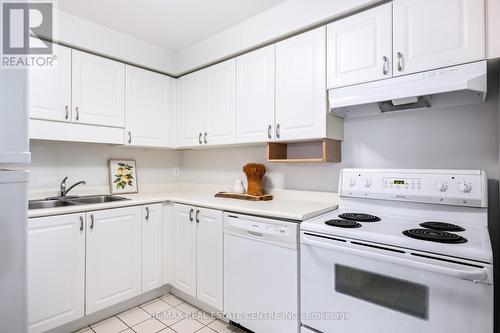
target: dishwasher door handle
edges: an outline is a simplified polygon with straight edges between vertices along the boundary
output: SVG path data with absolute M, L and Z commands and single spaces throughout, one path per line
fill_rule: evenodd
M 256 232 L 249 230 L 247 230 L 247 233 L 250 235 L 258 237 L 263 237 L 263 233 Z

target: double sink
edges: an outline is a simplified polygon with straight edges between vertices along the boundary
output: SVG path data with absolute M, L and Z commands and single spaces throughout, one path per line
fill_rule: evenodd
M 29 200 L 29 210 L 52 208 L 80 205 L 93 204 L 114 202 L 118 201 L 131 200 L 129 199 L 112 195 L 95 195 L 91 196 L 75 196 L 53 197 L 40 200 Z

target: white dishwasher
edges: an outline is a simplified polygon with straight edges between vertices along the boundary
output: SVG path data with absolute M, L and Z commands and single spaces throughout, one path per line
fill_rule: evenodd
M 257 217 L 239 214 L 224 213 L 224 311 L 227 318 L 256 333 L 276 333 L 280 332 L 295 333 L 299 331 L 300 321 L 299 315 L 298 250 L 298 223 Z

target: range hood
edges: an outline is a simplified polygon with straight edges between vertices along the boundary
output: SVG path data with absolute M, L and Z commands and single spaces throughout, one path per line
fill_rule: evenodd
M 413 74 L 345 87 L 332 89 L 328 91 L 329 104 L 330 112 L 346 118 L 353 117 L 371 116 L 388 112 L 413 109 L 424 109 L 432 107 L 440 107 L 472 104 L 485 102 L 487 87 L 487 65 L 486 60 L 472 63 Z

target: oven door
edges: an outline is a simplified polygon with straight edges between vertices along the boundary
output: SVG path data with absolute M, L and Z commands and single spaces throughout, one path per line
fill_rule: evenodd
M 301 232 L 301 302 L 302 324 L 324 333 L 334 332 L 365 333 L 397 333 L 445 332 L 464 333 L 476 332 L 489 333 L 493 332 L 493 292 L 491 266 L 485 265 L 470 265 L 463 262 L 445 261 L 437 257 L 433 258 L 411 251 L 359 242 L 352 240 L 311 234 L 307 232 Z

